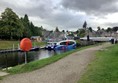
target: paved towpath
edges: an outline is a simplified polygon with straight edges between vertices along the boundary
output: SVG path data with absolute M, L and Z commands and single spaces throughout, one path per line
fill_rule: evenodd
M 85 69 L 90 62 L 94 59 L 95 52 L 98 50 L 100 50 L 106 47 L 110 46 L 111 45 L 107 43 L 107 45 L 105 42 L 105 44 L 98 46 L 93 47 L 82 50 L 72 54 L 54 63 L 40 69 L 36 70 L 32 72 L 19 74 L 9 76 L 5 78 L 1 81 L 0 82 L 1 83 L 77 83 L 77 82 L 82 74 L 83 74 Z
M 0 76 L 4 76 L 8 75 L 8 73 L 1 71 L 0 72 Z

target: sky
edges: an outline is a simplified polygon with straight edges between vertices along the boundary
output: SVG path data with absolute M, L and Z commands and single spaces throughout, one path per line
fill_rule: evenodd
M 31 21 L 37 26 L 44 26 L 42 27 L 48 30 L 55 30 L 56 26 L 57 27 L 61 30 L 66 30 L 73 31 L 73 30 L 75 31 L 82 27 L 84 22 L 86 21 L 87 23 L 87 27 L 92 27 L 95 31 L 99 25 L 102 28 L 104 28 L 116 26 L 118 25 L 118 0 L 0 0 L 0 15 L 3 11 L 4 13 L 5 8 L 9 7 L 10 8 L 20 17 L 23 17 L 26 13 L 29 17 L 30 21 Z

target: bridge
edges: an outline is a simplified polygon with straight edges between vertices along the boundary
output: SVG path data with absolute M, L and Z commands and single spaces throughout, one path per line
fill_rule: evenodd
M 94 41 L 98 41 L 105 42 L 106 40 L 106 42 L 111 40 L 112 39 L 118 40 L 116 39 L 118 38 L 112 37 L 89 37 L 90 40 Z M 80 40 L 87 40 L 87 37 L 82 37 L 84 38 L 80 38 Z

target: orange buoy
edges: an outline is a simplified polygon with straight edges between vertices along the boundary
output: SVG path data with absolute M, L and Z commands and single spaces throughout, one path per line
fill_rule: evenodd
M 23 38 L 20 43 L 20 47 L 23 51 L 27 52 L 28 51 L 32 48 L 32 43 L 30 39 L 28 38 Z

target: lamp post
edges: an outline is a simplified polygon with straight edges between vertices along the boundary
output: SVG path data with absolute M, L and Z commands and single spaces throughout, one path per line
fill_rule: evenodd
M 116 41 L 117 43 L 118 35 L 118 29 L 116 32 Z
M 86 31 L 87 29 L 87 41 L 90 41 L 89 34 L 89 29 L 87 27 Z

